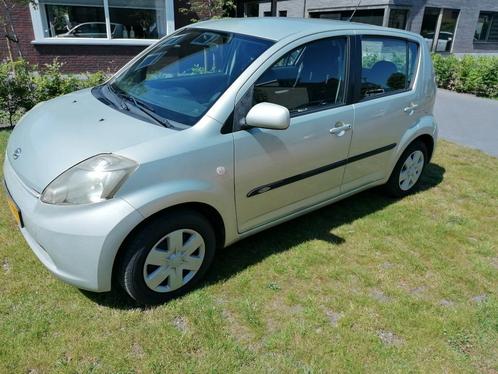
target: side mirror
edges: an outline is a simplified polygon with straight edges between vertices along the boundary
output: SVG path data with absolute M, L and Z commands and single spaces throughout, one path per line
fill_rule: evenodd
M 256 105 L 250 110 L 246 117 L 246 126 L 259 128 L 263 128 L 277 130 L 284 130 L 288 128 L 290 124 L 290 114 L 288 109 L 280 105 L 264 102 Z

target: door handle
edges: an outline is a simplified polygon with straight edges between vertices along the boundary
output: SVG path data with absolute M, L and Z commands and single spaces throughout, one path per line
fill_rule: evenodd
M 411 103 L 410 106 L 404 108 L 403 110 L 404 112 L 410 114 L 408 115 L 412 115 L 414 112 L 416 108 L 418 108 L 419 105 L 417 104 Z
M 342 136 L 348 131 L 352 129 L 352 125 L 350 124 L 345 123 L 341 121 L 340 121 L 335 124 L 335 127 L 334 127 L 329 130 L 330 134 L 338 136 Z

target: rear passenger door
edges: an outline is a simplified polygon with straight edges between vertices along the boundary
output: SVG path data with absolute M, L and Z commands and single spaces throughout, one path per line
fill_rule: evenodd
M 363 35 L 356 38 L 356 58 L 361 61 L 361 68 L 357 62 L 356 78 L 358 82 L 356 96 L 354 129 L 349 158 L 344 177 L 342 192 L 349 191 L 382 179 L 386 176 L 391 156 L 406 130 L 417 123 L 421 115 L 417 108 L 421 99 L 414 88 L 419 58 L 420 48 L 416 42 L 406 39 L 382 35 Z

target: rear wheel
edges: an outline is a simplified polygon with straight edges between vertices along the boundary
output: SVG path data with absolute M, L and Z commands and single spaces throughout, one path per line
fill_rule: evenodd
M 388 193 L 396 197 L 403 197 L 413 192 L 417 187 L 420 182 L 420 178 L 426 166 L 428 158 L 427 148 L 423 142 L 419 141 L 415 141 L 407 147 L 398 161 L 385 187 Z
M 159 216 L 135 233 L 124 249 L 119 266 L 117 276 L 122 287 L 137 303 L 145 305 L 161 303 L 191 290 L 204 275 L 212 262 L 216 247 L 214 230 L 209 222 L 204 216 L 192 211 L 174 211 L 165 215 Z

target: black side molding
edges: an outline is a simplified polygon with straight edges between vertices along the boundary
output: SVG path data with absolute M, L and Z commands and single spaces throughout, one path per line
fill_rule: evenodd
M 289 177 L 255 188 L 247 193 L 247 197 L 252 197 L 286 185 L 314 176 L 357 161 L 382 153 L 395 148 L 397 144 L 393 143 L 383 147 L 379 148 L 357 155 L 314 169 Z

